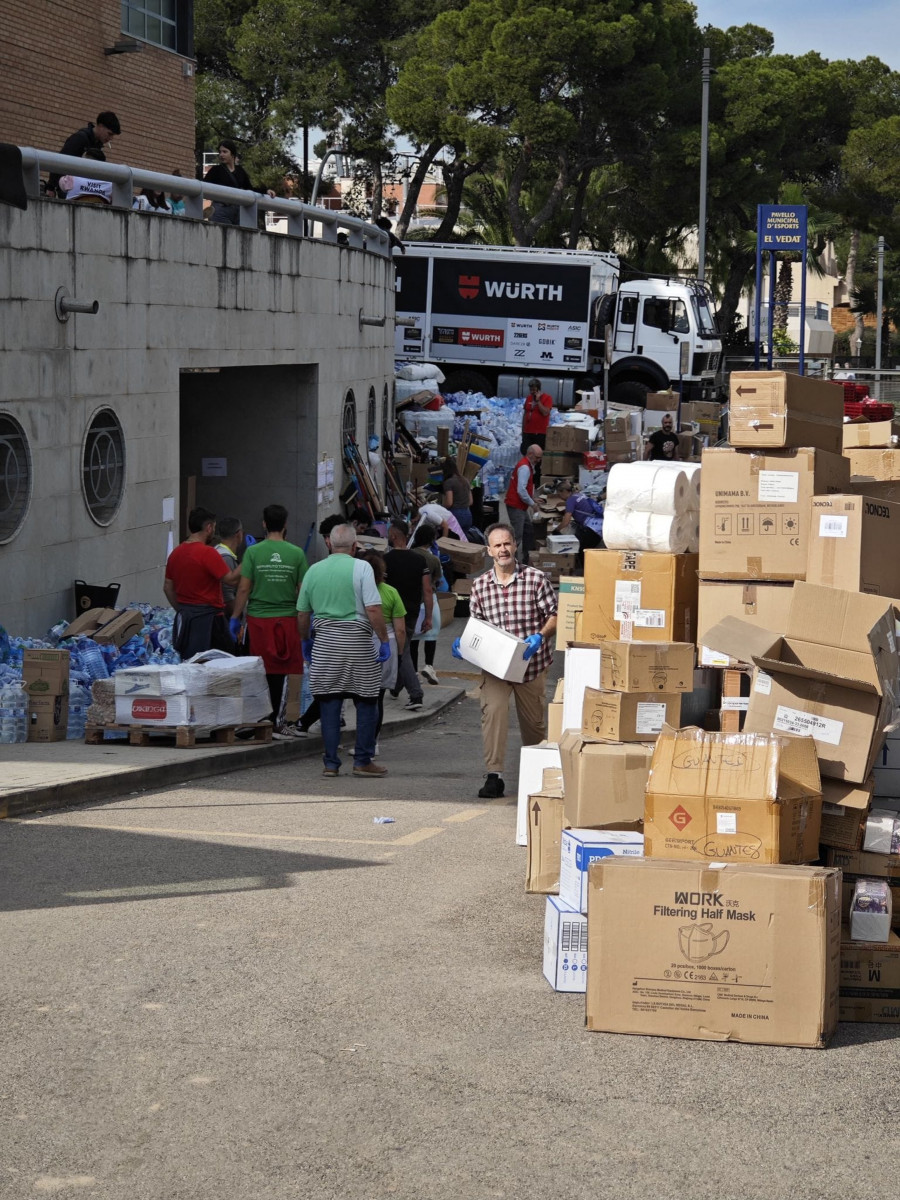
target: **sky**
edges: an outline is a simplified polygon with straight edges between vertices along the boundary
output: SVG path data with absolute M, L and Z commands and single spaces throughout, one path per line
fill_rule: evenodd
M 694 0 L 699 26 L 712 25 L 723 29 L 733 25 L 754 24 L 770 30 L 775 38 L 775 52 L 800 55 L 812 50 L 818 51 L 826 59 L 860 59 L 870 56 L 878 57 L 894 70 L 900 70 L 900 3 L 896 0 Z

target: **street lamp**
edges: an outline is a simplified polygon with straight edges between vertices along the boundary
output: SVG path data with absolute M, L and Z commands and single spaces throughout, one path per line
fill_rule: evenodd
M 311 206 L 315 206 L 325 165 L 331 156 L 341 156 L 349 152 L 342 146 L 336 146 L 327 150 L 320 162 L 317 172 L 310 201 Z

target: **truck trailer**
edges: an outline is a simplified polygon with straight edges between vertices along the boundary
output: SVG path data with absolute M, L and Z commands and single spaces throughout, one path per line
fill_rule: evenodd
M 706 287 L 695 280 L 656 276 L 620 283 L 621 269 L 617 255 L 590 251 L 407 242 L 404 255 L 396 257 L 397 277 L 395 352 L 398 361 L 438 363 L 446 377 L 445 390 L 524 396 L 529 376 L 536 375 L 562 406 L 574 404 L 576 390 L 603 384 L 605 360 L 609 362 L 609 399 L 643 406 L 648 392 L 680 387 L 684 400 L 715 399 L 722 348 Z

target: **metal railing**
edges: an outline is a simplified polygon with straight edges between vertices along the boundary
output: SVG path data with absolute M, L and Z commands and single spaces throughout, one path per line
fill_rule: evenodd
M 28 147 L 21 147 L 23 175 L 26 193 L 31 198 L 40 198 L 40 171 L 112 183 L 112 206 L 132 210 L 135 186 L 183 196 L 185 207 L 184 219 L 203 220 L 204 201 L 218 202 L 239 208 L 239 227 L 257 230 L 259 212 L 271 212 L 287 219 L 287 236 L 308 237 L 311 223 L 320 224 L 322 231 L 320 241 L 337 244 L 340 234 L 345 234 L 349 246 L 370 251 L 383 257 L 390 257 L 390 240 L 387 232 L 359 218 L 309 205 L 297 200 L 273 198 L 249 190 L 232 188 L 195 179 L 158 173 L 125 165 L 69 156 Z

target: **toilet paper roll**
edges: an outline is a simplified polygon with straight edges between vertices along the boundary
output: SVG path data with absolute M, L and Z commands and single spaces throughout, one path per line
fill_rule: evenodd
M 688 478 L 696 498 L 696 502 L 695 507 L 699 508 L 701 477 L 701 464 L 697 463 L 684 463 L 679 465 Z
M 646 463 L 617 463 L 611 468 L 607 484 L 607 508 L 613 508 L 621 512 L 642 512 L 665 516 L 680 515 L 696 507 L 696 494 L 688 478 L 678 464 Z
M 690 517 L 690 528 L 687 547 L 687 552 L 694 554 L 699 553 L 700 535 L 700 526 L 699 513 L 693 513 Z
M 673 516 L 635 512 L 625 513 L 607 508 L 604 515 L 603 536 L 606 547 L 610 549 L 644 551 L 662 553 L 686 553 L 695 521 L 690 513 Z

